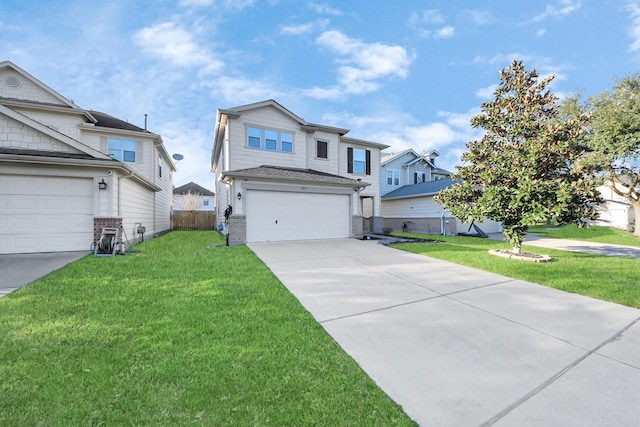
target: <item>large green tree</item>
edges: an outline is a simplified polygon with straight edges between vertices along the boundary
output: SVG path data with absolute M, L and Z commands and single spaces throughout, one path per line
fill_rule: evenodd
M 634 235 L 640 237 L 640 74 L 635 74 L 615 81 L 613 88 L 589 99 L 585 106 L 579 107 L 577 103 L 577 97 L 567 99 L 566 105 L 577 107 L 572 110 L 577 114 L 591 113 L 593 117 L 587 141 L 591 152 L 588 159 L 590 165 L 598 168 L 606 179 L 607 185 L 617 194 L 629 200 L 634 210 L 635 216 Z
M 482 104 L 480 113 L 471 119 L 472 127 L 485 129 L 484 138 L 466 143 L 467 150 L 462 156 L 463 164 L 453 176 L 462 182 L 440 192 L 436 199 L 455 216 L 464 221 L 490 219 L 502 222 L 505 236 L 518 254 L 529 226 L 553 216 L 563 223 L 595 216 L 591 203 L 598 200 L 598 194 L 590 175 L 580 162 L 586 151 L 584 143 L 589 117 L 583 114 L 569 116 L 560 114 L 557 99 L 547 87 L 554 77 L 540 78 L 536 70 L 527 71 L 521 61 L 514 61 L 500 73 L 500 83 L 494 94 L 496 99 Z

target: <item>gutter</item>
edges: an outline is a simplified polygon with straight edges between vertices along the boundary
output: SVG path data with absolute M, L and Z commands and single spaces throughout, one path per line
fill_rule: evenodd
M 97 167 L 117 170 L 125 172 L 142 184 L 156 192 L 163 189 L 145 178 L 139 175 L 133 170 L 125 164 L 112 159 L 76 159 L 60 157 L 51 157 L 15 154 L 0 154 L 0 162 L 52 165 L 59 166 L 86 167 Z

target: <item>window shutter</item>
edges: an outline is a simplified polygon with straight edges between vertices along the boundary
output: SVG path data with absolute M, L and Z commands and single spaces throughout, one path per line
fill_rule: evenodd
M 142 163 L 144 162 L 143 155 L 144 143 L 143 145 L 142 141 L 136 141 L 136 163 Z
M 353 148 L 349 147 L 347 149 L 347 163 L 348 161 L 347 168 L 347 172 L 349 173 L 353 173 Z
M 370 150 L 366 150 L 366 156 L 365 165 L 366 175 L 371 175 L 371 154 Z
M 414 184 L 418 183 L 417 176 L 418 176 L 417 172 L 414 172 Z

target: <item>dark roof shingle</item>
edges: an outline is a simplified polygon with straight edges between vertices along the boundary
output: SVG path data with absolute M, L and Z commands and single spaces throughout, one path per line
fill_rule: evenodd
M 173 190 L 173 194 L 181 195 L 185 195 L 189 193 L 193 194 L 197 194 L 203 196 L 215 196 L 214 192 L 211 191 L 193 182 L 189 182 L 189 183 L 176 188 Z
M 148 132 L 148 131 L 132 124 L 102 112 L 90 110 L 90 114 L 97 120 L 96 126 L 109 128 L 116 129 L 133 131 L 142 132 Z
M 235 178 L 252 178 L 278 180 L 307 182 L 312 183 L 333 184 L 349 186 L 354 188 L 368 186 L 371 184 L 358 180 L 309 169 L 291 168 L 264 165 L 258 167 L 224 172 L 223 175 Z
M 381 199 L 390 199 L 399 198 L 416 197 L 429 196 L 437 194 L 440 191 L 453 185 L 462 182 L 459 180 L 443 179 L 441 180 L 429 181 L 424 183 L 405 185 L 382 196 Z

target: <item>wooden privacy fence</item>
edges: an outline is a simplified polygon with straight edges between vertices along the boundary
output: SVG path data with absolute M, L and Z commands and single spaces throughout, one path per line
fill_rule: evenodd
M 215 213 L 212 211 L 173 211 L 172 224 L 172 230 L 213 230 L 215 227 Z

